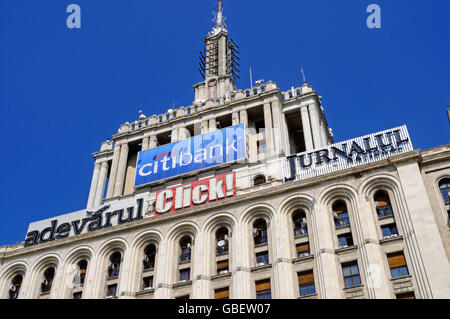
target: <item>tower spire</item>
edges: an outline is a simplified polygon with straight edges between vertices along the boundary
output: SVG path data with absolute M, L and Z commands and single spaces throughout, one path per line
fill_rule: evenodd
M 215 17 L 214 21 L 215 19 L 216 24 L 213 28 L 209 35 L 212 36 L 213 36 L 221 32 L 222 31 L 228 31 L 224 22 L 226 18 L 223 14 L 223 0 L 218 0 L 218 9 L 217 13 L 218 14 L 214 13 Z

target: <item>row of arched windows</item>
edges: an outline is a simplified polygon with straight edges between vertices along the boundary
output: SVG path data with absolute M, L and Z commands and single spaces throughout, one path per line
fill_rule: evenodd
M 338 248 L 344 248 L 354 245 L 351 227 L 351 217 L 345 199 L 336 199 L 331 206 Z M 389 238 L 398 236 L 398 232 L 394 217 L 394 212 L 387 190 L 378 190 L 373 197 L 376 213 L 379 222 L 381 238 Z M 295 209 L 291 216 L 291 225 L 294 239 L 296 258 L 311 256 L 307 213 L 302 209 Z M 270 264 L 269 253 L 268 222 L 263 218 L 257 218 L 252 225 L 251 232 L 254 248 L 254 265 L 259 266 Z M 215 233 L 215 244 L 216 270 L 218 276 L 229 272 L 229 228 L 220 226 Z M 178 282 L 191 281 L 191 266 L 193 239 L 190 235 L 184 235 L 178 242 Z M 114 251 L 109 255 L 106 273 L 106 296 L 110 298 L 117 297 L 118 283 L 124 254 L 120 251 Z M 144 247 L 143 252 L 141 290 L 153 289 L 154 278 L 157 253 L 157 246 L 152 243 Z M 77 274 L 74 279 L 74 287 L 72 298 L 81 298 L 88 268 L 88 259 L 82 259 L 77 262 Z M 48 267 L 43 273 L 40 288 L 40 293 L 45 294 L 51 291 L 55 273 L 55 267 Z M 9 285 L 9 298 L 14 299 L 18 297 L 23 279 L 23 274 L 16 274 Z

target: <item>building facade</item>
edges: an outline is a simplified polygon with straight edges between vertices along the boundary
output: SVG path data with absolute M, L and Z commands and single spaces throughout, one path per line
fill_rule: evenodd
M 216 24 L 205 38 L 205 49 L 200 58 L 200 72 L 204 80 L 194 86 L 195 98 L 191 105 L 148 117 L 141 112 L 138 120 L 121 125 L 117 133 L 94 154 L 95 163 L 86 209 L 31 224 L 25 241 L 19 245 L 0 247 L 0 298 L 84 298 L 191 298 L 195 299 L 252 298 L 450 298 L 450 237 L 449 224 L 450 202 L 450 144 L 425 151 L 413 150 L 405 126 L 335 145 L 318 93 L 307 83 L 284 92 L 273 82 L 257 81 L 257 86 L 243 90 L 237 90 L 235 79 L 238 75 L 238 46 L 229 36 L 223 18 L 220 0 Z M 244 158 L 233 158 L 189 170 L 180 151 L 178 163 L 173 149 L 197 138 L 229 136 L 244 141 Z M 212 156 L 239 148 L 227 140 L 222 149 L 217 143 L 201 149 Z M 170 147 L 172 152 L 161 153 L 164 147 Z M 163 177 L 153 179 L 159 169 Z M 137 184 L 138 174 L 145 181 Z M 178 165 L 187 169 L 180 173 Z

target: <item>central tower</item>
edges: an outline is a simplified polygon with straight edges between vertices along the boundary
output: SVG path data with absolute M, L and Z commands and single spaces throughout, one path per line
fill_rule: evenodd
M 194 86 L 195 94 L 195 104 L 201 104 L 207 101 L 223 102 L 228 101 L 236 90 L 236 86 L 235 79 L 239 78 L 238 47 L 236 43 L 229 38 L 227 29 L 224 21 L 222 0 L 218 0 L 218 9 L 215 20 L 216 24 L 204 39 L 205 49 L 200 54 L 200 72 L 204 80 Z

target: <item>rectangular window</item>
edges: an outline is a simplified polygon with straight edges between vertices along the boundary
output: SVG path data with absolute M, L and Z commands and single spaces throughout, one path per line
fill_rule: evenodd
M 229 262 L 228 260 L 224 260 L 222 261 L 218 261 L 217 264 L 217 273 L 220 274 L 228 273 L 229 269 Z
M 397 253 L 391 254 L 387 254 L 389 267 L 391 271 L 391 275 L 393 279 L 408 276 L 409 274 L 405 258 L 403 252 L 399 252 Z
M 82 292 L 78 292 L 76 293 L 73 294 L 73 299 L 82 299 Z
M 415 296 L 414 292 L 408 292 L 406 293 L 396 294 L 396 299 L 416 299 Z
M 215 291 L 215 299 L 229 299 L 229 288 L 227 287 L 223 288 L 217 289 Z
M 361 285 L 361 281 L 359 273 L 359 270 L 357 262 L 351 262 L 353 263 L 344 264 L 342 265 L 343 273 L 344 278 L 345 288 L 348 288 L 357 286 Z
M 297 244 L 296 247 L 297 257 L 302 257 L 309 256 L 310 254 L 310 248 L 309 243 L 304 243 L 302 244 Z
M 257 299 L 271 299 L 271 290 L 270 279 L 265 280 L 259 281 L 255 283 L 256 287 L 256 295 Z
M 109 285 L 107 288 L 107 296 L 110 297 L 116 297 L 117 289 L 117 284 L 113 284 L 115 285 Z
M 180 270 L 180 281 L 189 281 L 190 279 L 190 269 L 182 269 L 184 270 Z
M 143 278 L 143 289 L 146 290 L 153 288 L 153 276 L 151 276 Z
M 263 252 L 256 254 L 256 262 L 257 266 L 268 264 L 269 264 L 269 259 L 268 252 L 266 251 L 264 252 Z
M 390 205 L 386 205 L 384 206 L 377 206 L 377 213 L 379 218 L 387 216 L 392 216 L 393 214 L 392 206 Z
M 354 245 L 351 233 L 345 233 L 347 234 L 340 235 L 338 236 L 339 246 L 340 247 L 342 248 L 343 247 L 353 246 Z
M 299 273 L 298 274 L 298 280 L 299 286 L 300 296 L 306 296 L 311 295 L 316 293 L 314 279 L 314 275 L 312 269 L 311 271 L 307 271 Z
M 349 220 L 349 216 L 348 212 L 339 212 L 341 213 L 337 213 L 337 218 L 335 219 L 335 223 L 336 227 L 338 227 L 345 226 L 350 224 Z
M 384 238 L 389 238 L 393 236 L 398 236 L 398 232 L 397 228 L 395 224 L 391 224 L 389 225 L 383 226 L 381 227 L 382 233 Z

